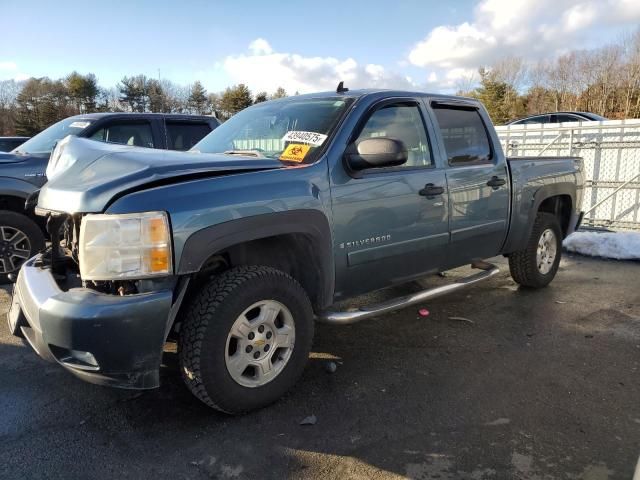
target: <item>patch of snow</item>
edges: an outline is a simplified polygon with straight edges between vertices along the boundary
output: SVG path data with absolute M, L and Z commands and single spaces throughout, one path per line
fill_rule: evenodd
M 640 259 L 640 232 L 595 232 L 579 231 L 572 234 L 565 239 L 563 245 L 568 251 L 590 256 L 609 258 L 623 260 Z

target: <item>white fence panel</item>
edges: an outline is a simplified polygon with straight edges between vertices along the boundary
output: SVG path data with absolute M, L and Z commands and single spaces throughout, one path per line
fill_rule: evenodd
M 585 191 L 582 209 L 587 211 L 583 224 L 589 226 L 636 230 L 640 230 L 640 120 L 612 120 L 600 122 L 577 122 L 557 124 L 536 124 L 501 126 L 496 128 L 504 150 L 508 156 L 579 156 L 584 159 L 585 173 Z

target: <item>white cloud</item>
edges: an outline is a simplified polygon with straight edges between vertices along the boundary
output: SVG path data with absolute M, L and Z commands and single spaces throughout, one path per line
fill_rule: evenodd
M 20 72 L 18 66 L 15 62 L 11 61 L 0 61 L 0 80 L 10 80 L 21 81 L 30 78 L 30 75 Z
M 268 55 L 274 52 L 273 51 L 270 45 L 266 40 L 262 38 L 258 38 L 253 41 L 249 44 L 249 50 L 255 55 L 259 55 L 264 54 Z
M 222 64 L 222 68 L 232 81 L 247 84 L 252 90 L 272 92 L 281 86 L 290 93 L 298 92 L 303 93 L 335 89 L 339 81 L 343 80 L 348 88 L 417 88 L 410 78 L 388 71 L 385 67 L 375 64 L 360 64 L 352 58 L 339 59 L 334 57 L 308 57 L 293 53 L 276 52 L 265 39 L 259 38 L 250 43 L 247 54 L 228 56 Z
M 448 69 L 460 68 L 473 69 L 493 62 L 502 56 L 511 55 L 532 59 L 551 56 L 568 49 L 580 48 L 584 39 L 594 34 L 594 26 L 635 26 L 640 20 L 640 0 L 583 0 L 578 2 L 574 0 L 483 0 L 475 7 L 472 20 L 456 25 L 444 25 L 436 27 L 421 41 L 414 45 L 408 56 L 409 61 L 415 66 Z

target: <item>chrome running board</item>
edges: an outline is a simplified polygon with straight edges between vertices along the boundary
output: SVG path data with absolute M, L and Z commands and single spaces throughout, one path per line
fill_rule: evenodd
M 391 300 L 378 304 L 362 307 L 356 310 L 344 311 L 325 311 L 316 316 L 316 320 L 322 323 L 338 325 L 352 324 L 357 322 L 420 303 L 463 289 L 471 285 L 491 277 L 499 273 L 499 269 L 495 265 L 485 262 L 477 262 L 471 265 L 471 266 L 482 271 L 460 279 L 450 284 L 429 289 L 409 295 Z

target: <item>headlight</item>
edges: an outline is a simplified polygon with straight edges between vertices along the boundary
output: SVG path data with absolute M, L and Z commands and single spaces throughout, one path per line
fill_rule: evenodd
M 84 216 L 81 223 L 79 243 L 79 258 L 81 278 L 87 280 L 137 279 L 168 275 L 172 273 L 172 260 L 171 243 L 168 219 L 165 212 L 145 212 L 143 213 L 114 215 L 108 214 L 93 214 Z
M 70 167 L 76 161 L 75 157 L 65 152 L 65 147 L 69 141 L 70 135 L 69 135 L 59 141 L 58 141 L 50 157 L 46 170 L 46 176 L 49 181 Z

